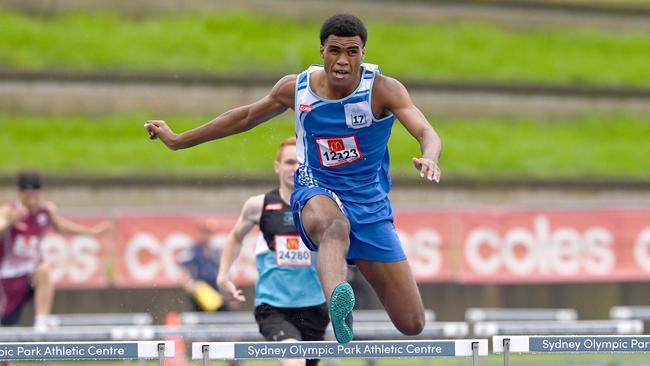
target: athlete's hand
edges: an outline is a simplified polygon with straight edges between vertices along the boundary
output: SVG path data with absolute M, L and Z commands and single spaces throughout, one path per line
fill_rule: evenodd
M 243 291 L 237 288 L 233 282 L 229 280 L 218 280 L 218 286 L 221 292 L 228 298 L 233 299 L 240 302 L 245 302 L 246 300 L 245 296 L 243 295 Z
M 439 182 L 441 175 L 441 171 L 436 161 L 428 158 L 415 158 L 415 156 L 412 160 L 415 167 L 420 173 L 420 176 L 431 181 Z
M 176 150 L 173 146 L 174 139 L 177 135 L 169 128 L 165 121 L 161 120 L 148 120 L 144 125 L 144 127 L 147 131 L 149 135 L 149 138 L 153 140 L 158 138 L 168 147 L 173 150 Z

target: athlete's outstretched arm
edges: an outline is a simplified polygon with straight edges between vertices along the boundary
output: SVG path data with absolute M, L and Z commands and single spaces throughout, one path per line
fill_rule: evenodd
M 112 229 L 112 225 L 109 221 L 105 221 L 92 227 L 88 227 L 63 218 L 58 212 L 58 210 L 52 202 L 46 202 L 45 204 L 49 212 L 52 219 L 53 227 L 58 231 L 70 234 L 79 234 L 97 236 L 105 233 Z
M 379 98 L 382 105 L 396 116 L 414 138 L 416 138 L 420 144 L 422 156 L 419 158 L 413 158 L 414 165 L 422 177 L 432 181 L 438 182 L 440 178 L 440 170 L 438 166 L 438 162 L 442 147 L 440 138 L 436 132 L 419 109 L 414 105 L 405 87 L 400 82 L 395 79 L 381 75 L 378 75 L 375 83 L 374 98 Z
M 257 195 L 248 199 L 243 206 L 239 217 L 235 225 L 228 236 L 226 240 L 221 258 L 219 272 L 217 276 L 217 283 L 221 291 L 236 300 L 244 302 L 245 298 L 241 290 L 237 289 L 233 282 L 229 279 L 229 273 L 233 263 L 238 258 L 242 248 L 245 235 L 249 233 L 254 226 L 259 224 L 263 206 L 264 199 L 264 195 Z
M 13 225 L 13 223 L 17 220 L 19 216 L 17 212 L 8 205 L 2 205 L 0 208 L 0 233 L 1 233 Z M 20 216 L 26 216 L 26 212 L 25 214 Z
M 278 81 L 269 94 L 254 103 L 229 110 L 207 123 L 188 131 L 178 134 L 174 133 L 163 120 L 148 120 L 145 125 L 151 139 L 159 138 L 166 146 L 173 150 L 188 148 L 205 142 L 218 139 L 246 131 L 282 113 L 289 108 L 293 108 L 295 89 L 295 75 L 287 75 Z

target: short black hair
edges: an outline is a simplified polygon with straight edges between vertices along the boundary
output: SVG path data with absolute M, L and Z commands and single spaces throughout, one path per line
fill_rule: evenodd
M 42 184 L 40 174 L 34 171 L 23 171 L 18 174 L 17 185 L 20 190 L 37 190 L 42 188 Z
M 331 35 L 342 37 L 351 37 L 358 36 L 361 38 L 364 48 L 367 40 L 367 31 L 363 22 L 356 16 L 349 14 L 337 14 L 326 20 L 323 24 L 320 31 L 320 42 L 323 46 L 327 38 Z

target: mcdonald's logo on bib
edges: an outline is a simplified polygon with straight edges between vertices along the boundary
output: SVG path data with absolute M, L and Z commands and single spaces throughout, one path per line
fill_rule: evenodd
M 329 149 L 334 152 L 338 152 L 344 150 L 345 148 L 344 144 L 342 139 L 332 139 L 327 141 Z

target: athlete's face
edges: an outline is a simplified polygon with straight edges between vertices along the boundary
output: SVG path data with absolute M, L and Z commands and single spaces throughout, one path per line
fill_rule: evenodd
M 361 65 L 365 51 L 363 46 L 363 42 L 359 36 L 349 37 L 342 37 L 330 35 L 320 48 L 321 57 L 323 58 L 325 71 L 329 82 L 336 86 L 347 87 L 354 87 L 359 81 Z
M 278 176 L 281 185 L 287 187 L 293 188 L 294 184 L 294 174 L 298 166 L 298 162 L 296 156 L 296 147 L 293 145 L 286 145 L 283 149 L 278 160 L 275 161 L 275 171 Z
M 34 211 L 40 206 L 41 193 L 40 189 L 24 189 L 18 191 L 18 197 L 21 203 L 30 211 Z

